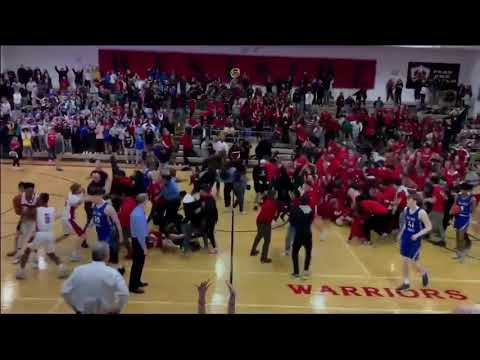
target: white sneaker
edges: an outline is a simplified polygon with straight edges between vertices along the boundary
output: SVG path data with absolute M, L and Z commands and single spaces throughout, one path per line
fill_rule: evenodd
M 59 266 L 59 269 L 58 278 L 63 279 L 67 277 L 68 277 L 68 270 L 63 264 Z
M 12 262 L 14 264 L 19 264 L 20 262 L 20 257 L 15 257 Z
M 69 261 L 72 262 L 78 262 L 82 260 L 82 257 L 78 255 L 70 255 L 69 257 Z
M 302 274 L 302 279 L 306 279 L 310 278 L 310 272 L 308 271 L 304 271 Z
M 26 278 L 25 269 L 18 269 L 15 276 L 17 280 L 18 279 L 21 280 L 21 279 L 25 279 Z

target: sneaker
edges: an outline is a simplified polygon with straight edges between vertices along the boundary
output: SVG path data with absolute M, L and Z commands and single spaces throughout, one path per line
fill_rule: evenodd
M 429 283 L 429 280 L 428 273 L 426 273 L 422 275 L 422 283 L 423 287 L 427 287 Z
M 219 251 L 215 248 L 211 248 L 213 249 L 209 249 L 208 253 L 211 254 L 217 254 L 218 252 Z
M 18 278 L 19 280 L 27 278 L 26 277 L 25 271 L 24 269 L 20 269 L 18 270 L 17 271 L 15 276 L 17 280 Z
M 291 251 L 287 250 L 282 252 L 282 256 L 290 256 L 290 252 Z
M 14 264 L 19 264 L 20 262 L 20 257 L 15 257 L 13 261 L 11 262 Z
M 395 289 L 398 291 L 408 290 L 411 287 L 409 286 L 411 285 L 403 283 L 403 284 Z
M 451 258 L 454 260 L 460 260 L 462 256 L 461 252 L 457 251 L 456 250 L 456 254 Z
M 310 277 L 310 272 L 308 271 L 304 271 L 301 277 L 303 278 L 301 279 L 309 279 Z
M 72 262 L 78 262 L 82 260 L 81 256 L 77 255 L 70 255 L 69 257 L 69 261 Z
M 265 259 L 261 259 L 261 263 L 271 263 L 272 261 L 272 259 L 268 258 L 263 258 Z
M 64 171 L 63 168 L 56 168 L 57 171 Z
M 293 273 L 292 272 L 291 277 L 295 279 L 300 279 L 300 275 L 295 273 Z
M 246 215 L 247 213 L 248 212 L 242 211 L 240 211 L 240 215 Z
M 13 251 L 12 251 L 6 254 L 8 256 L 6 257 L 11 257 L 16 255 L 17 253 L 17 251 L 15 250 Z
M 250 256 L 255 256 L 259 254 L 259 251 L 255 250 L 250 252 Z
M 125 273 L 125 269 L 123 266 L 122 268 L 118 268 L 117 271 L 123 276 Z
M 84 240 L 81 245 L 82 248 L 88 248 L 89 247 L 87 242 L 85 241 L 87 240 Z
M 58 277 L 59 279 L 63 279 L 68 277 L 68 269 L 63 266 L 62 265 L 59 269 Z
M 254 206 L 253 210 L 256 211 L 258 210 L 258 206 Z

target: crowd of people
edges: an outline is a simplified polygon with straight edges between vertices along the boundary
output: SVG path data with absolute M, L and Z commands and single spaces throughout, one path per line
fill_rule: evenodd
M 257 232 L 250 251 L 251 256 L 257 256 L 259 243 L 263 240 L 260 262 L 270 264 L 269 249 L 273 221 L 289 219 L 284 254 L 292 257 L 294 278 L 308 278 L 312 249 L 312 225 L 322 230 L 322 219 L 351 228 L 348 242 L 367 245 L 372 244 L 372 232 L 377 232 L 382 240 L 393 234 L 401 240 L 401 254 L 404 259 L 404 281 L 398 290 L 409 289 L 409 265 L 421 272 L 424 287 L 428 285 L 428 272 L 417 263 L 421 238 L 429 237 L 435 245 L 446 246 L 445 231 L 452 219 L 456 235 L 456 259 L 463 263 L 472 243 L 467 233 L 479 196 L 472 191 L 478 180 L 477 169 L 469 162 L 470 152 L 455 140 L 466 124 L 476 125 L 479 121 L 468 122 L 465 107 L 455 109 L 442 119 L 435 119 L 399 105 L 389 109 L 376 103 L 372 113 L 366 105 L 366 89 L 361 89 L 354 97 L 340 94 L 336 100 L 337 114 L 319 107 L 325 102 L 325 86 L 319 96 L 317 79 L 305 73 L 297 84 L 291 78 L 274 86 L 269 81 L 264 89 L 252 86 L 245 75 L 226 83 L 222 78 L 200 74 L 190 77 L 149 69 L 146 80 L 129 71 L 98 73 L 75 72 L 75 87 L 68 85 L 65 68 L 58 69 L 60 89 L 53 89 L 47 72 L 36 72 L 26 83 L 24 72 L 7 72 L 2 78 L 2 144 L 18 166 L 21 156 L 31 156 L 32 151 L 49 150 L 51 160 L 65 152 L 111 153 L 112 178 L 105 172 L 98 160 L 85 190 L 77 183 L 71 186 L 63 216 L 65 235 L 78 235 L 70 260 L 79 261 L 79 248 L 88 246 L 85 234 L 89 226 L 96 227 L 98 240 L 109 245 L 109 263 L 123 275 L 125 270 L 119 257 L 119 246 L 125 246 L 132 263 L 129 288 L 130 292 L 143 293 L 146 284 L 140 280 L 148 247 L 179 248 L 184 255 L 202 248 L 198 239 L 203 237 L 203 246 L 211 255 L 218 254 L 215 227 L 219 217 L 216 201 L 223 183 L 223 206 L 245 212 L 245 194 L 250 188 L 246 169 L 252 157 L 258 160 L 253 170 Z M 60 267 L 60 276 L 65 276 L 64 266 L 54 253 L 52 235 L 32 237 L 36 216 L 52 219 L 56 215 L 48 207 L 48 194 L 35 195 L 30 184 L 13 200 L 21 219 L 12 256 L 21 264 L 17 278 L 24 278 L 31 247 L 48 244 L 48 254 Z M 191 192 L 180 191 L 171 156 L 182 144 L 186 166 L 190 157 L 202 157 L 201 165 L 192 169 Z M 292 160 L 285 161 L 273 148 L 278 141 L 296 148 Z M 137 165 L 132 176 L 119 166 L 118 153 Z M 85 209 L 88 224 L 80 227 L 75 218 L 75 211 L 82 203 Z M 206 151 L 197 155 L 193 145 L 195 137 L 200 140 Z M 299 251 L 303 246 L 306 253 L 303 272 L 299 268 Z M 255 132 L 258 141 L 253 155 L 248 137 Z M 180 124 L 185 125 L 178 145 L 174 136 Z M 144 214 L 147 200 L 152 204 L 149 215 Z M 39 232 L 52 232 L 47 223 Z

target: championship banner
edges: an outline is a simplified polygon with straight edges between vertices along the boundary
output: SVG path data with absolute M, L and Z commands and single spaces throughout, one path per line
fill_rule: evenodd
M 417 81 L 427 80 L 432 81 L 437 80 L 438 82 L 439 90 L 452 90 L 457 88 L 460 68 L 460 64 L 435 63 L 419 62 L 408 62 L 408 70 L 406 88 L 414 88 Z

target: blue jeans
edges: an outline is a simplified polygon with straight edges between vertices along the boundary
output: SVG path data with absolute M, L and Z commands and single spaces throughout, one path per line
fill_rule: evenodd
M 287 235 L 286 233 L 285 244 L 285 251 L 290 251 L 294 240 L 295 234 L 295 228 L 290 224 L 288 224 Z

